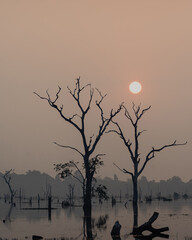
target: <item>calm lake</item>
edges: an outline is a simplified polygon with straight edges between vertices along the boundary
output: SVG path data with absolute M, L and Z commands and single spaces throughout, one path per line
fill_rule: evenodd
M 51 219 L 47 210 L 38 210 L 20 209 L 19 203 L 17 203 L 10 213 L 9 204 L 5 204 L 3 200 L 0 200 L 0 235 L 1 239 L 32 239 L 32 235 L 40 235 L 47 239 L 53 238 L 67 240 L 83 240 L 83 212 L 81 207 L 65 208 L 61 208 L 61 204 L 54 201 L 52 205 L 53 209 L 51 213 Z M 174 240 L 192 240 L 192 199 L 187 200 L 179 200 L 167 202 L 154 200 L 150 203 L 146 203 L 144 202 L 139 204 L 139 225 L 148 220 L 155 211 L 159 212 L 159 218 L 153 223 L 153 227 L 158 228 L 165 227 L 169 227 L 169 231 L 164 233 L 169 234 L 169 239 Z M 118 220 L 122 226 L 121 233 L 121 240 L 127 239 L 130 240 L 135 238 L 129 235 L 132 229 L 132 207 L 131 202 L 127 202 L 127 209 L 124 205 L 125 201 L 121 203 L 118 203 L 112 207 L 110 202 L 106 203 L 101 206 L 95 203 L 93 206 L 93 225 L 94 223 L 93 234 L 97 237 L 94 239 L 111 239 L 110 232 L 115 221 Z M 37 203 L 33 203 L 30 207 L 28 203 L 22 203 L 21 208 L 37 207 Z M 99 224 L 101 219 L 106 219 L 106 224 L 102 225 Z M 46 202 L 41 203 L 41 207 L 45 207 Z M 163 239 L 158 237 L 154 239 Z

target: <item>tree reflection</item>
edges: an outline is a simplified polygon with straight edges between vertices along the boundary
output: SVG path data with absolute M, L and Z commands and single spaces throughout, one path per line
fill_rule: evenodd
M 14 204 L 10 204 L 10 206 L 7 214 L 4 220 L 3 221 L 4 223 L 9 222 L 11 222 L 11 216 L 12 210 L 14 206 Z
M 92 226 L 92 220 L 91 213 L 90 211 L 88 215 L 86 211 L 84 211 L 83 226 L 84 238 L 82 239 L 87 240 L 91 240 L 93 239 Z
M 107 228 L 107 221 L 109 217 L 106 213 L 105 215 L 100 215 L 96 220 L 92 218 L 91 217 L 91 216 L 84 215 L 83 222 L 83 228 L 84 236 L 83 240 L 91 240 L 95 239 L 97 235 L 96 230 L 98 229 L 99 231 L 108 229 Z M 121 238 L 114 238 L 118 240 Z
M 150 234 L 152 235 L 144 236 L 138 236 L 134 239 L 137 240 L 151 240 L 157 237 L 159 238 L 168 239 L 169 237 L 169 235 L 165 234 Z
M 99 216 L 99 217 L 95 224 L 98 229 L 101 230 L 105 230 L 107 227 L 107 220 L 109 217 L 106 213 L 105 215 L 101 216 L 103 215 Z

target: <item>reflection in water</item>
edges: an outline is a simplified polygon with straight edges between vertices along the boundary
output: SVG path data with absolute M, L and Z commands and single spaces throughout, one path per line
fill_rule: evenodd
M 118 237 L 112 236 L 112 239 L 115 240 L 121 240 L 121 237 Z
M 14 203 L 11 203 L 7 214 L 4 220 L 3 221 L 4 223 L 11 222 L 11 216 L 12 210 L 15 205 Z
M 48 220 L 51 221 L 51 217 L 52 205 L 52 198 L 50 194 L 48 197 Z
M 91 215 L 87 216 L 84 216 L 85 221 L 85 225 L 84 225 L 86 228 L 86 240 L 91 240 L 95 238 L 93 238 L 92 225 L 92 220 Z M 85 234 L 85 231 L 84 232 Z
M 93 207 L 92 218 L 85 222 L 83 210 L 81 207 L 75 207 L 66 209 L 62 209 L 60 204 L 53 203 L 51 215 L 51 221 L 48 221 L 48 210 L 22 210 L 18 207 L 10 208 L 10 205 L 2 200 L 0 200 L 0 220 L 1 238 L 14 239 L 12 238 L 23 239 L 27 236 L 30 239 L 32 235 L 39 235 L 45 238 L 72 239 L 84 240 L 88 239 L 86 227 L 91 225 L 92 239 L 97 240 L 114 239 L 131 240 L 136 239 L 141 240 L 146 238 L 135 238 L 129 234 L 132 230 L 132 208 L 131 203 L 127 202 L 127 210 L 124 206 L 124 203 L 118 203 L 112 208 L 110 203 L 103 204 L 102 207 L 95 205 Z M 170 231 L 168 232 L 170 240 L 179 239 L 188 239 L 192 238 L 192 227 L 191 229 L 192 216 L 191 212 L 192 200 L 183 201 L 163 202 L 153 201 L 150 205 L 143 203 L 139 205 L 139 225 L 143 223 L 152 215 L 154 211 L 158 211 L 160 214 L 157 223 L 155 222 L 155 227 L 160 228 L 165 226 L 165 222 L 168 227 L 170 227 Z M 122 226 L 121 230 L 121 234 L 119 238 L 111 238 L 111 231 L 114 224 L 118 219 Z M 147 239 L 159 239 L 168 238 L 167 235 L 156 236 L 148 236 Z M 11 219 L 10 224 L 4 224 L 2 220 L 6 220 Z M 47 202 L 41 202 L 41 207 L 47 206 Z M 35 202 L 32 207 L 36 207 Z M 25 207 L 22 202 L 22 207 Z M 28 201 L 26 205 L 28 208 Z
M 106 213 L 105 215 L 101 215 L 97 218 L 99 219 L 94 219 L 89 216 L 90 217 L 85 217 L 84 215 L 83 222 L 83 233 L 84 237 L 83 240 L 92 240 L 96 238 L 97 236 L 97 230 L 102 231 L 100 230 L 105 231 L 107 227 L 107 220 L 109 217 Z
M 158 238 L 167 239 L 169 238 L 169 235 L 165 234 L 150 234 L 152 235 L 144 236 L 138 236 L 134 239 L 137 240 L 151 240 L 158 237 Z
M 99 216 L 98 220 L 96 220 L 95 224 L 97 228 L 101 231 L 101 229 L 104 230 L 107 228 L 107 219 L 109 218 L 108 214 L 103 215 Z
M 51 212 L 53 210 L 49 209 L 48 209 L 48 220 L 51 221 L 51 215 L 52 217 Z

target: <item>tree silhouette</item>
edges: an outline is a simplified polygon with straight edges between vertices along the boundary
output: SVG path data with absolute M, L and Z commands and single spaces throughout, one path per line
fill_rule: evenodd
M 8 186 L 10 193 L 11 197 L 10 195 L 11 199 L 10 200 L 11 205 L 13 205 L 14 197 L 15 196 L 17 191 L 13 189 L 13 188 L 11 184 L 11 178 L 12 180 L 11 176 L 11 172 L 13 172 L 12 168 L 11 170 L 5 172 L 5 175 L 4 173 L 3 178 Z
M 95 151 L 96 147 L 104 134 L 108 126 L 115 116 L 119 113 L 122 108 L 121 104 L 116 111 L 111 109 L 109 114 L 105 117 L 104 111 L 102 107 L 102 103 L 106 95 L 103 96 L 100 91 L 96 87 L 96 91 L 98 94 L 98 98 L 95 102 L 95 105 L 98 111 L 98 114 L 100 118 L 100 122 L 97 130 L 95 135 L 94 133 L 91 137 L 87 134 L 85 129 L 87 117 L 93 103 L 93 97 L 95 92 L 90 83 L 81 87 L 80 77 L 76 79 L 76 83 L 74 89 L 72 90 L 68 87 L 67 87 L 72 98 L 75 101 L 79 111 L 79 113 L 75 113 L 69 118 L 65 112 L 64 114 L 64 105 L 59 106 L 57 103 L 61 92 L 61 88 L 59 87 L 54 99 L 52 99 L 47 89 L 45 97 L 41 96 L 35 92 L 34 93 L 40 98 L 47 101 L 52 108 L 56 109 L 59 114 L 63 120 L 76 129 L 78 134 L 80 134 L 83 147 L 83 151 L 72 146 L 63 145 L 56 143 L 55 144 L 61 147 L 67 148 L 71 149 L 75 151 L 82 157 L 85 171 L 85 186 L 84 209 L 85 215 L 91 217 L 91 198 L 92 182 L 96 168 L 95 161 L 91 160 L 96 159 L 93 155 Z M 83 96 L 86 96 L 88 99 L 86 104 L 84 104 L 84 98 L 82 102 L 82 94 L 85 93 Z M 88 87 L 89 93 L 84 92 Z
M 107 187 L 105 185 L 99 184 L 99 186 L 94 189 L 94 195 L 98 197 L 100 205 L 101 204 L 103 203 L 103 199 L 105 201 L 109 199 L 109 196 L 107 194 Z
M 126 137 L 119 123 L 112 121 L 116 125 L 116 129 L 110 130 L 107 132 L 113 132 L 115 133 L 121 138 L 129 153 L 133 164 L 133 172 L 126 170 L 125 168 L 121 169 L 118 165 L 114 164 L 118 169 L 124 173 L 131 175 L 133 186 L 133 213 L 134 215 L 133 228 L 136 228 L 138 225 L 138 178 L 141 174 L 150 160 L 154 158 L 156 153 L 160 152 L 166 148 L 168 148 L 181 145 L 185 145 L 187 143 L 178 144 L 175 140 L 173 143 L 157 148 L 152 147 L 152 148 L 146 155 L 143 160 L 140 158 L 140 154 L 139 150 L 140 142 L 139 140 L 141 135 L 145 130 L 138 130 L 140 121 L 145 113 L 151 108 L 151 106 L 141 109 L 141 106 L 136 106 L 133 102 L 132 107 L 133 114 L 131 115 L 127 108 L 123 105 L 124 110 L 124 114 L 131 124 L 133 131 L 133 140 L 130 139 Z

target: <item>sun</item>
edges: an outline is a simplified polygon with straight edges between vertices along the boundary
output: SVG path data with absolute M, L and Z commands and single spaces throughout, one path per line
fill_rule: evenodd
M 129 88 L 130 92 L 134 94 L 139 94 L 137 93 L 141 92 L 142 88 L 142 86 L 139 82 L 135 81 L 134 81 L 130 83 Z

